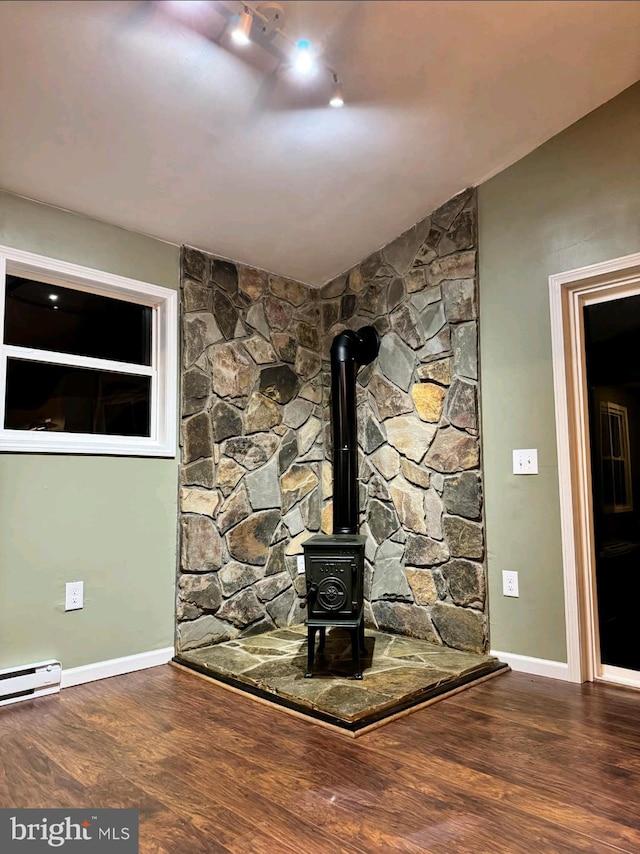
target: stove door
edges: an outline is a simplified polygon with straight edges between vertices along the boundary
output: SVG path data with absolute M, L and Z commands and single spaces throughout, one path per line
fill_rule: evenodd
M 308 616 L 316 619 L 351 618 L 357 608 L 357 562 L 352 555 L 342 557 L 322 555 L 309 555 L 307 561 L 307 586 L 317 585 L 317 594 Z

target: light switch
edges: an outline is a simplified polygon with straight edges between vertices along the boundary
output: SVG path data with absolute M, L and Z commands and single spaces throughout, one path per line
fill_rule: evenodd
M 522 449 L 518 450 L 513 450 L 513 475 L 525 475 L 538 474 L 538 462 L 537 449 Z

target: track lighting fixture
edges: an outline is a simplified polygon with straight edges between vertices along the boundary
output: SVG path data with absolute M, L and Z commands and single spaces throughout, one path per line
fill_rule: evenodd
M 160 6 L 171 15 L 221 45 L 232 43 L 240 47 L 245 47 L 253 42 L 266 51 L 279 63 L 277 70 L 293 72 L 303 81 L 313 78 L 316 72 L 321 72 L 321 97 L 328 97 L 327 103 L 334 108 L 343 107 L 345 102 L 337 72 L 327 63 L 323 61 L 317 48 L 306 38 L 295 40 L 285 31 L 286 11 L 282 3 L 277 0 L 261 0 L 258 5 L 242 0 L 179 0 L 165 0 Z M 225 20 L 224 27 L 213 37 L 209 22 L 194 15 L 203 10 L 215 9 Z M 259 64 L 259 51 L 251 51 L 248 60 L 254 64 Z M 331 93 L 326 93 L 324 73 L 331 75 Z M 315 100 L 317 87 L 312 84 Z
M 344 99 L 339 79 L 333 68 L 317 60 L 316 50 L 308 39 L 293 40 L 284 29 L 286 20 L 285 10 L 277 0 L 264 0 L 257 7 L 243 2 L 238 4 L 242 8 L 237 16 L 235 25 L 231 31 L 231 38 L 237 45 L 246 45 L 250 42 L 252 29 L 257 43 L 267 42 L 274 46 L 274 39 L 279 39 L 290 47 L 281 52 L 285 58 L 288 52 L 290 68 L 301 78 L 310 78 L 319 67 L 324 68 L 332 77 L 332 92 L 328 103 L 331 107 L 338 108 L 344 106 Z
M 243 10 L 239 15 L 236 24 L 231 32 L 231 37 L 235 44 L 242 46 L 247 46 L 250 42 L 250 35 L 253 19 L 252 15 L 247 6 L 243 6 Z
M 335 108 L 339 108 L 344 106 L 344 101 L 340 84 L 336 73 L 333 71 L 333 91 L 332 96 L 329 102 L 330 106 Z

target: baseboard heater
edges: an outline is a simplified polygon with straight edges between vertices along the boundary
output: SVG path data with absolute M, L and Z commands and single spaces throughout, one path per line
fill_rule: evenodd
M 12 703 L 35 698 L 59 692 L 61 679 L 61 665 L 59 661 L 52 660 L 0 670 L 0 706 Z

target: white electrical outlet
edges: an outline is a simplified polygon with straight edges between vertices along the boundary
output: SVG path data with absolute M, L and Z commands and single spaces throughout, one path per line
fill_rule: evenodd
M 66 583 L 65 608 L 66 611 L 81 609 L 83 608 L 83 582 L 80 581 Z
M 513 450 L 513 474 L 518 475 L 527 475 L 538 474 L 538 462 L 537 449 L 522 449 L 518 450 Z
M 305 573 L 305 565 L 304 556 L 300 554 L 297 558 L 297 571 L 299 575 L 301 575 Z
M 518 572 L 516 571 L 502 571 L 503 583 L 503 595 L 511 597 L 519 597 Z

